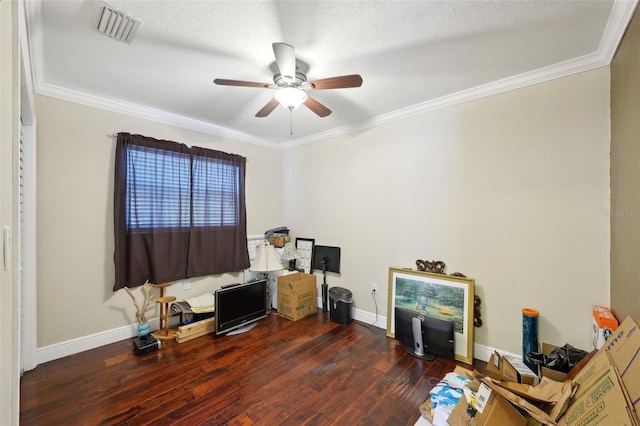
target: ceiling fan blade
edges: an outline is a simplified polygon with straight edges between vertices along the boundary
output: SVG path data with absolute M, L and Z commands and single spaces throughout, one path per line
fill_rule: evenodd
M 237 80 L 219 79 L 214 79 L 214 83 L 217 85 L 233 86 L 246 87 L 265 88 L 269 88 L 272 86 L 267 83 L 263 83 L 244 81 Z
M 258 117 L 265 117 L 269 115 L 279 104 L 279 102 L 274 98 L 264 106 L 255 116 Z
M 310 96 L 309 95 L 307 99 L 304 103 L 308 108 L 316 114 L 321 117 L 325 117 L 331 114 L 332 111 L 315 99 Z
M 316 90 L 359 87 L 361 86 L 363 81 L 361 76 L 357 74 L 352 75 L 348 75 L 328 78 L 317 80 L 310 82 L 314 87 L 315 91 Z
M 280 73 L 287 83 L 295 82 L 296 70 L 296 60 L 294 47 L 285 43 L 273 43 L 272 45 L 277 65 Z

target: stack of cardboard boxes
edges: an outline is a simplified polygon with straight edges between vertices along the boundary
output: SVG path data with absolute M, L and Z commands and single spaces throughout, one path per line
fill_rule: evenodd
M 498 425 L 545 425 L 576 426 L 617 425 L 640 426 L 640 321 L 629 316 L 617 328 L 614 333 L 572 380 L 558 381 L 543 375 L 537 385 L 522 383 L 531 380 L 527 372 L 519 367 L 511 365 L 509 357 L 504 357 L 498 362 L 492 357 L 488 365 L 489 377 L 481 377 L 475 372 L 476 388 L 471 401 L 461 398 L 448 420 L 449 426 Z

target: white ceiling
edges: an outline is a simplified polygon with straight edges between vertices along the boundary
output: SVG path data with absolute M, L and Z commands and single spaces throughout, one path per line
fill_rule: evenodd
M 93 29 L 96 0 L 26 0 L 26 19 L 35 92 L 262 145 L 287 147 L 361 129 L 421 111 L 437 108 L 608 64 L 636 6 L 638 0 L 615 0 L 403 1 L 292 1 L 108 0 L 108 4 L 142 21 L 131 43 L 118 42 Z M 312 96 L 334 112 L 322 119 L 303 106 L 291 113 L 279 107 L 265 119 L 253 115 L 273 97 L 273 89 L 214 86 L 214 77 L 270 83 L 275 72 L 272 42 L 285 42 L 295 46 L 298 63 L 310 80 L 349 74 L 361 74 L 363 87 L 310 92 Z

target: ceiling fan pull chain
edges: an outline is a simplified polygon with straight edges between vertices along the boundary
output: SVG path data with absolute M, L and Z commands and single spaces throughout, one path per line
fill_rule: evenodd
M 292 117 L 293 109 L 290 109 L 290 135 L 293 135 L 292 126 Z

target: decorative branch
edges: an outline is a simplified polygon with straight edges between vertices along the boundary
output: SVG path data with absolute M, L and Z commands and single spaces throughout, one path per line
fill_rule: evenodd
M 144 302 L 142 308 L 140 308 L 135 296 L 128 287 L 124 287 L 124 288 L 131 298 L 133 302 L 136 309 L 136 317 L 141 325 L 142 324 L 147 323 L 146 312 L 147 309 L 151 300 L 150 289 L 151 284 L 147 281 L 142 287 L 144 294 Z
M 146 318 L 146 312 L 148 308 L 150 300 L 151 300 L 150 290 L 150 286 L 152 286 L 147 281 L 143 286 L 143 291 L 145 295 L 145 298 L 142 310 L 142 316 L 145 322 L 147 321 Z

